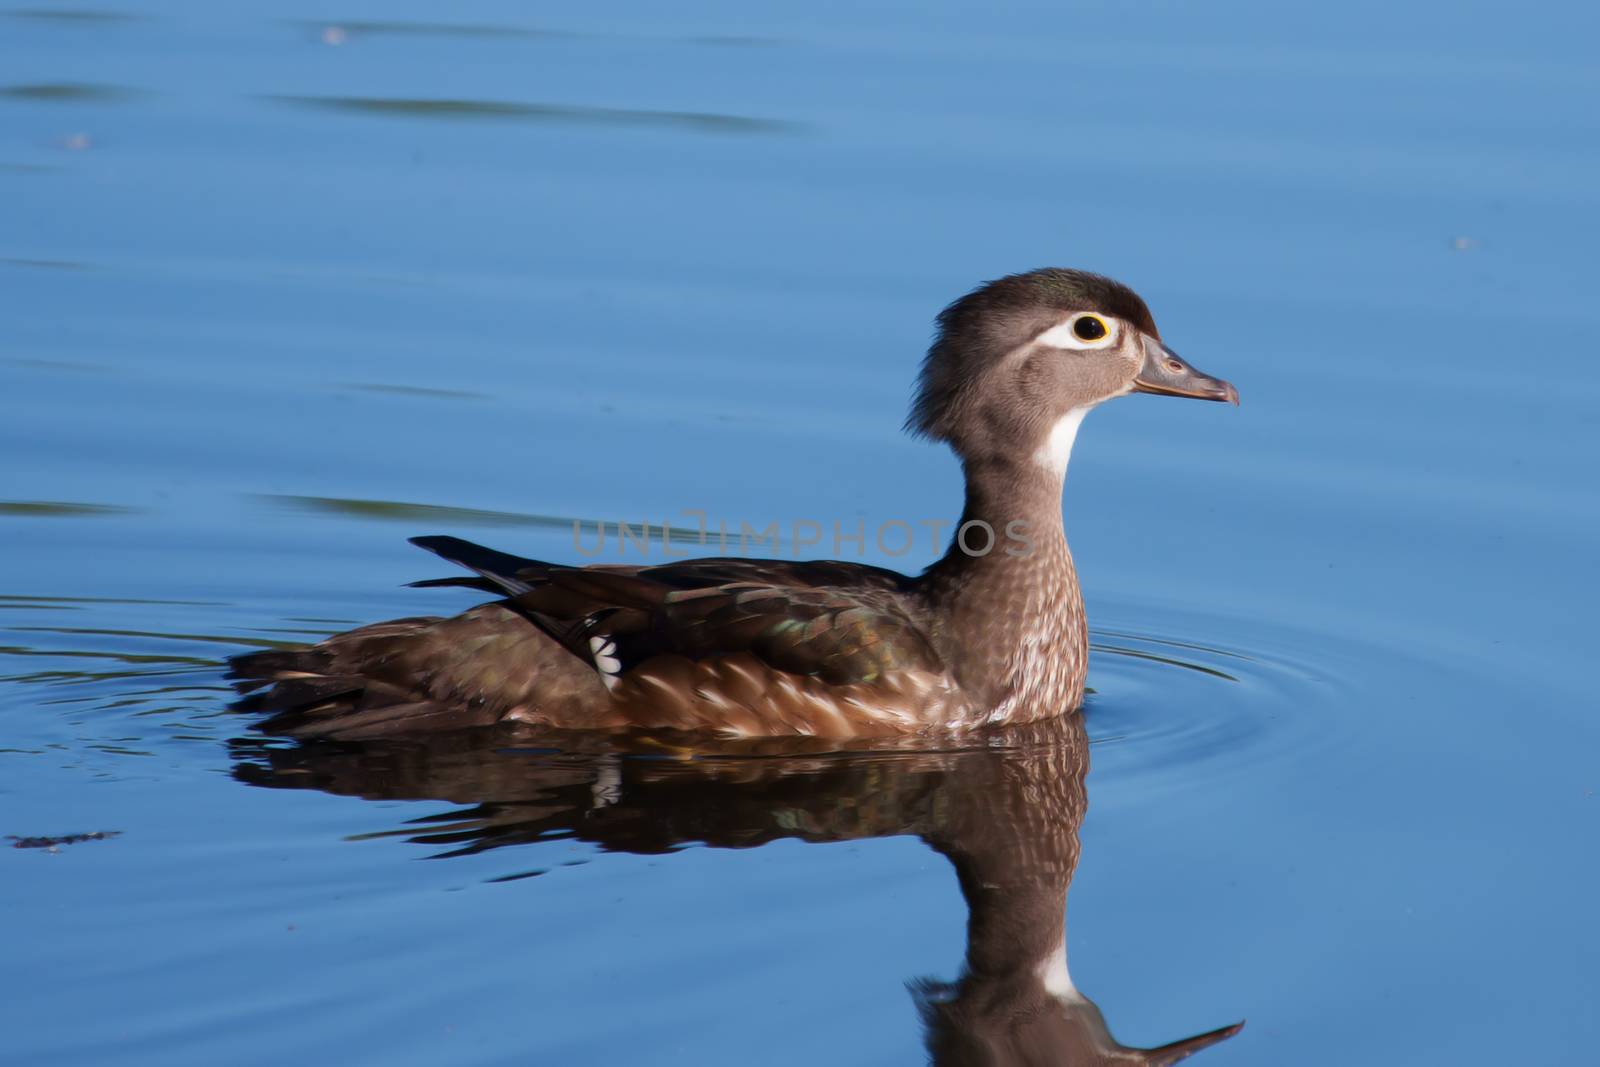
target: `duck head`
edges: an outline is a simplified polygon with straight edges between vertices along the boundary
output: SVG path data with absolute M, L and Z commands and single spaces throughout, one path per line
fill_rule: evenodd
M 1196 370 L 1164 344 L 1146 303 L 1128 287 L 1103 276 L 1069 269 L 1047 268 L 991 281 L 952 303 L 938 316 L 936 337 L 924 361 L 907 430 L 947 443 L 967 462 L 1032 460 L 1063 473 L 1078 426 L 1087 411 L 1104 401 L 1133 391 L 1238 403 L 1238 391 L 1229 383 Z

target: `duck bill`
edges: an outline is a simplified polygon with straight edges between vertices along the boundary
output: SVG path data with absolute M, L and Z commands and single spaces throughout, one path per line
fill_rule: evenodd
M 1134 380 L 1133 391 L 1140 392 L 1227 402 L 1237 406 L 1239 402 L 1238 391 L 1230 382 L 1204 374 L 1190 365 L 1158 339 L 1145 335 L 1143 339 L 1144 356 L 1141 368 Z
M 1154 1067 L 1164 1067 L 1174 1064 L 1203 1049 L 1219 1043 L 1237 1034 L 1245 1024 L 1241 1022 L 1153 1049 L 1145 1050 L 1144 1062 Z

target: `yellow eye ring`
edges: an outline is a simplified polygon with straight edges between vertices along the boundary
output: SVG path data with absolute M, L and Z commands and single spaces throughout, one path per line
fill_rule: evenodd
M 1098 316 L 1091 314 L 1085 314 L 1076 319 L 1072 325 L 1073 334 L 1080 340 L 1087 342 L 1092 342 L 1104 339 L 1109 333 L 1109 328 L 1104 320 Z

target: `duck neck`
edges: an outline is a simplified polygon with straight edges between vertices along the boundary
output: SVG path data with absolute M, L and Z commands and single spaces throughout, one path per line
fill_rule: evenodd
M 1081 594 L 1064 534 L 1061 501 L 1066 462 L 1051 463 L 1048 447 L 1019 459 L 965 458 L 966 505 L 948 552 L 923 576 L 941 650 L 962 688 L 974 697 L 981 721 L 1014 721 L 1024 707 L 1032 714 L 1052 715 L 1073 709 L 1080 700 L 1088 655 Z

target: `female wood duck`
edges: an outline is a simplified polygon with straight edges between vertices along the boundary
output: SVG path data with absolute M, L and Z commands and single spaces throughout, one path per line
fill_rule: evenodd
M 412 540 L 477 576 L 421 584 L 463 584 L 497 593 L 502 598 L 451 618 L 409 618 L 358 628 L 302 650 L 251 653 L 230 662 L 253 707 L 276 713 L 261 725 L 271 733 L 353 739 L 510 720 L 567 728 L 700 730 L 735 736 L 808 735 L 831 739 L 969 729 L 1073 711 L 1081 703 L 1087 666 L 1087 630 L 1081 594 L 1063 530 L 1060 500 L 1071 447 L 1084 414 L 1105 400 L 1137 391 L 1238 403 L 1235 387 L 1190 367 L 1162 342 L 1146 303 L 1129 288 L 1102 276 L 1068 269 L 1044 269 L 991 281 L 945 308 L 922 369 L 907 429 L 950 445 L 964 464 L 967 503 L 949 551 L 917 578 L 861 564 L 710 558 L 647 566 L 567 566 L 522 559 L 447 536 Z

